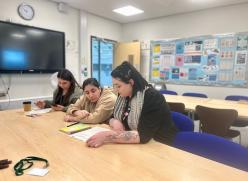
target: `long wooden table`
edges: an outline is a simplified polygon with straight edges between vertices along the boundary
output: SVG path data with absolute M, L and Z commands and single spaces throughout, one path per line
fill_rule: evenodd
M 248 103 L 244 103 L 236 101 L 224 100 L 207 98 L 191 97 L 187 96 L 175 95 L 170 95 L 164 94 L 164 96 L 167 102 L 180 102 L 185 104 L 186 109 L 194 111 L 196 106 L 199 105 L 200 105 L 213 108 L 226 109 L 233 109 L 237 110 L 238 114 L 239 117 L 243 119 L 242 120 L 246 121 L 247 120 L 248 122 Z
M 58 129 L 67 125 L 63 120 L 64 113 L 60 112 L 55 112 L 44 114 L 41 116 L 33 118 L 25 116 L 22 110 L 10 110 L 8 111 L 0 111 L 0 159 L 8 158 L 14 161 L 8 169 L 0 170 L 0 181 L 25 180 L 43 180 L 62 181 L 107 180 L 160 180 L 209 180 L 248 180 L 248 173 L 183 151 L 154 141 L 144 144 L 111 144 L 105 145 L 97 149 L 87 147 L 84 142 L 74 139 L 59 131 Z M 43 177 L 30 176 L 26 174 L 18 177 L 14 175 L 13 167 L 16 162 L 23 158 L 31 155 L 46 158 L 50 161 L 49 173 Z

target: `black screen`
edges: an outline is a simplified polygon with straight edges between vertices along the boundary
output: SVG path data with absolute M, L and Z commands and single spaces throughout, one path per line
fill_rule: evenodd
M 0 72 L 4 73 L 13 72 L 54 72 L 66 67 L 65 66 L 65 47 L 64 49 L 65 41 L 65 36 L 63 32 L 60 32 L 33 27 L 32 27 L 0 21 Z

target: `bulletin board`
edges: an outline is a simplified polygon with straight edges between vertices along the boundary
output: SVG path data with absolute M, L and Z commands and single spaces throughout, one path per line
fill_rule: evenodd
M 214 35 L 210 35 L 195 37 L 178 39 L 162 40 L 151 41 L 150 77 L 150 81 L 164 81 L 168 83 L 179 84 L 202 85 L 212 86 L 247 87 L 248 73 L 247 63 L 248 45 L 248 32 L 241 33 L 226 34 Z

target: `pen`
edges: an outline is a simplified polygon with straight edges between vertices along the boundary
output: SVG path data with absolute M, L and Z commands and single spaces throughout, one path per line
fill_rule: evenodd
M 76 122 L 74 123 L 67 126 L 68 127 L 69 127 L 80 123 L 81 122 Z

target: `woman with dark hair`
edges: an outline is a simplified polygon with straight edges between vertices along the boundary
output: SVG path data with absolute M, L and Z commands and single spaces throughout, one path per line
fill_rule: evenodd
M 165 144 L 172 144 L 174 136 L 177 132 L 177 129 L 172 121 L 169 108 L 163 96 L 156 90 L 149 86 L 147 82 L 135 68 L 129 62 L 124 62 L 111 72 L 113 84 L 119 95 L 116 102 L 112 118 L 109 123 L 112 131 L 105 131 L 96 134 L 87 140 L 87 145 L 90 147 L 98 147 L 106 143 L 146 143 L 152 138 L 155 140 Z
M 66 121 L 73 121 L 87 123 L 101 123 L 109 119 L 112 115 L 116 99 L 116 95 L 113 93 L 111 89 L 104 88 L 101 88 L 98 82 L 95 78 L 88 78 L 83 82 L 83 86 L 82 86 L 84 94 L 84 95 L 80 97 L 75 104 L 70 105 L 67 111 L 67 114 L 64 119 Z
M 81 90 L 79 85 L 75 79 L 73 75 L 69 70 L 65 69 L 62 70 L 57 73 L 58 82 L 58 86 L 56 90 L 54 91 L 53 96 L 53 100 L 51 101 L 47 100 L 43 101 L 38 101 L 35 103 L 37 107 L 42 108 L 48 108 L 52 107 L 53 110 L 58 111 L 62 111 L 66 112 L 69 105 L 75 103 L 78 98 L 82 95 L 82 90 Z

